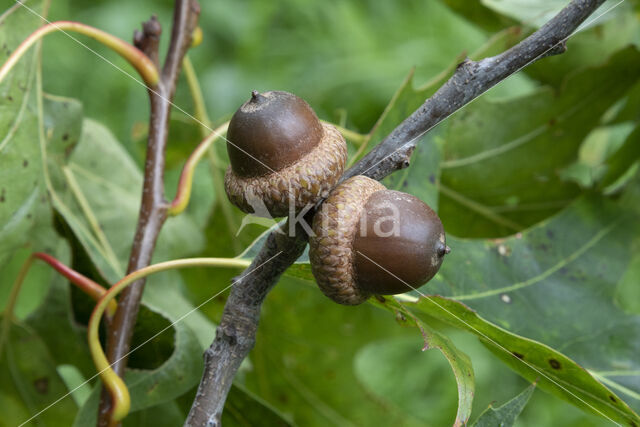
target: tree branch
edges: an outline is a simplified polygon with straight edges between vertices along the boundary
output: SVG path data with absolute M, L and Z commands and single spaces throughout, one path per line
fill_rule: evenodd
M 374 179 L 380 180 L 395 171 L 408 166 L 408 161 L 420 137 L 450 115 L 512 74 L 543 57 L 564 52 L 566 40 L 581 23 L 606 0 L 574 0 L 537 31 L 518 44 L 498 55 L 477 61 L 465 60 L 460 64 L 452 77 L 429 99 L 398 126 L 382 141 L 355 165 L 345 173 L 343 179 L 358 175 L 366 175 Z
M 221 321 L 216 331 L 216 336 L 210 348 L 206 350 L 204 355 L 205 363 L 204 374 L 187 421 L 188 426 L 218 426 L 226 398 L 236 372 L 242 362 L 254 345 L 261 306 L 267 294 L 287 268 L 301 256 L 306 245 L 306 239 L 299 236 L 307 236 L 299 226 L 296 230 L 295 237 L 289 237 L 286 222 L 281 233 L 273 232 L 269 235 L 262 249 L 249 266 L 239 277 L 233 280 L 233 287 L 224 309 Z
M 391 132 L 388 136 L 343 175 L 342 180 L 357 175 L 364 175 L 379 180 L 400 169 L 407 167 L 412 153 L 421 136 L 450 115 L 498 83 L 541 57 L 561 53 L 567 39 L 580 24 L 606 0 L 574 0 L 540 29 L 515 46 L 499 55 L 475 62 L 467 59 L 459 65 L 453 76 L 429 99 Z M 296 233 L 296 237 L 283 240 L 279 233 L 272 232 L 251 265 L 232 288 L 212 345 L 205 353 L 205 370 L 185 426 L 219 426 L 222 409 L 235 372 L 254 345 L 261 303 L 286 269 L 293 264 L 306 245 L 307 237 L 303 232 Z M 251 269 L 274 257 L 274 259 L 259 269 L 257 273 L 251 273 Z
M 171 105 L 177 82 L 183 57 L 191 43 L 191 35 L 197 24 L 199 6 L 195 0 L 176 0 L 174 10 L 171 40 L 160 80 L 156 86 L 148 88 L 150 100 L 150 120 L 141 204 L 136 232 L 132 246 L 127 272 L 131 273 L 150 264 L 157 238 L 167 217 L 167 203 L 164 196 L 165 151 L 168 135 Z M 136 320 L 145 282 L 144 278 L 131 285 L 123 292 L 107 338 L 107 354 L 115 372 L 122 377 L 126 366 L 131 337 Z M 134 33 L 134 43 L 157 63 L 159 39 L 161 28 L 154 16 L 143 25 L 143 31 Z M 99 425 L 107 425 L 111 409 L 110 395 L 103 389 L 99 413 Z

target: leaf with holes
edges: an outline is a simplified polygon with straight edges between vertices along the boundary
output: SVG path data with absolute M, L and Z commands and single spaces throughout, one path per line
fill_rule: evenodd
M 164 308 L 154 307 L 147 308 L 148 304 L 141 308 L 133 339 L 129 356 L 129 366 L 125 374 L 125 380 L 131 396 L 131 412 L 134 413 L 172 400 L 184 394 L 199 382 L 203 366 L 201 354 L 203 350 L 198 338 L 188 326 L 177 318 L 167 313 Z M 100 392 L 100 387 L 96 387 L 79 412 L 75 421 L 76 425 L 95 425 Z

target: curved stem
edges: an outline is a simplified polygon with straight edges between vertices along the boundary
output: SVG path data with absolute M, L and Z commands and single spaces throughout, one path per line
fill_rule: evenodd
M 107 289 L 96 282 L 67 266 L 57 259 L 47 253 L 37 252 L 31 255 L 32 258 L 36 258 L 41 260 L 48 264 L 75 285 L 86 294 L 98 302 L 107 292 Z M 107 314 L 110 316 L 114 315 L 117 305 L 114 301 L 107 306 Z
M 179 214 L 185 210 L 188 204 L 190 197 L 195 169 L 198 163 L 206 153 L 209 148 L 214 141 L 225 134 L 228 128 L 229 122 L 226 122 L 217 128 L 199 144 L 186 161 L 181 174 L 175 198 L 171 203 L 167 211 L 168 216 L 174 216 Z
M 4 79 L 9 72 L 26 51 L 35 43 L 46 35 L 58 31 L 67 31 L 76 32 L 93 38 L 120 55 L 134 67 L 148 86 L 155 86 L 158 82 L 159 78 L 159 74 L 158 70 L 151 60 L 141 51 L 135 47 L 119 38 L 103 31 L 87 25 L 71 21 L 56 21 L 43 26 L 34 32 L 22 42 L 3 65 L 0 69 L 0 82 Z
M 369 134 L 362 134 L 357 132 L 328 121 L 323 120 L 321 121 L 332 125 L 338 129 L 346 139 L 351 141 L 357 146 L 361 146 L 369 136 Z
M 12 320 L 14 309 L 23 283 L 32 265 L 34 259 L 39 259 L 48 264 L 63 276 L 89 296 L 98 301 L 107 293 L 106 289 L 96 282 L 70 268 L 54 257 L 42 252 L 34 252 L 24 262 L 13 284 L 7 305 L 5 309 L 0 332 L 0 360 L 2 357 L 2 350 L 8 334 L 9 326 Z M 109 319 L 114 314 L 117 307 L 116 302 L 112 300 L 107 304 L 106 309 Z
M 203 134 L 203 137 L 208 134 L 212 125 L 209 117 L 201 88 L 193 65 L 188 55 L 185 55 L 183 62 L 183 69 L 192 99 L 194 106 L 194 116 L 199 121 L 200 129 Z
M 211 125 L 211 121 L 209 117 L 201 88 L 194 68 L 188 56 L 183 59 L 183 68 L 185 76 L 194 105 L 194 114 L 199 123 L 200 130 L 203 138 L 207 136 L 210 131 Z M 221 209 L 227 225 L 227 229 L 230 234 L 233 248 L 236 253 L 240 253 L 243 249 L 234 235 L 237 226 L 231 206 L 224 197 L 216 197 L 215 203 L 219 203 Z M 221 195 L 225 194 L 223 174 L 221 172 L 221 162 L 214 150 L 209 150 L 208 154 L 211 172 L 211 176 L 216 194 Z
M 128 286 L 138 280 L 155 273 L 173 269 L 202 266 L 217 267 L 245 268 L 250 265 L 250 261 L 233 258 L 189 258 L 164 262 L 148 266 L 127 275 L 108 290 L 97 303 L 90 317 L 88 328 L 88 341 L 90 350 L 94 363 L 105 386 L 111 395 L 113 407 L 111 415 L 111 422 L 116 423 L 126 416 L 130 408 L 130 398 L 128 390 L 122 379 L 113 370 L 100 344 L 99 335 L 100 320 L 104 311 L 117 295 Z

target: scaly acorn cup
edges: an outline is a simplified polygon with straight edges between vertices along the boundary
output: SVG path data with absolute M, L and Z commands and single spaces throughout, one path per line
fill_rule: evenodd
M 337 303 L 356 306 L 375 294 L 383 295 L 403 293 L 419 287 L 428 281 L 437 273 L 445 256 L 450 250 L 446 245 L 444 229 L 438 216 L 428 205 L 412 195 L 386 189 L 381 183 L 363 176 L 357 176 L 349 179 L 334 189 L 315 216 L 313 222 L 313 234 L 310 238 L 310 259 L 313 274 L 322 292 Z
M 231 202 L 245 212 L 263 216 L 281 217 L 298 212 L 308 205 L 313 205 L 321 199 L 326 197 L 337 182 L 345 167 L 347 156 L 346 140 L 334 126 L 320 122 L 313 110 L 304 100 L 290 93 L 279 91 L 260 93 L 253 90 L 251 98 L 236 111 L 229 124 L 227 149 L 231 163 L 225 175 L 225 190 Z

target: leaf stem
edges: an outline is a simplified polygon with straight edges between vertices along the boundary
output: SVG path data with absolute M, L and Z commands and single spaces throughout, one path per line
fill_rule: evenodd
M 135 47 L 119 38 L 96 28 L 76 22 L 70 21 L 56 21 L 43 26 L 34 32 L 22 42 L 3 65 L 0 69 L 0 83 L 28 49 L 35 43 L 46 35 L 57 31 L 68 32 L 76 32 L 91 37 L 117 53 L 130 63 L 138 72 L 146 84 L 151 87 L 156 85 L 159 80 L 159 74 L 158 70 L 151 60 L 141 51 Z
M 68 166 L 64 166 L 61 168 L 70 190 L 80 207 L 95 236 L 100 244 L 106 256 L 110 260 L 111 264 L 119 266 L 119 261 L 96 216 L 75 177 L 72 170 Z
M 183 68 L 190 92 L 194 105 L 194 115 L 199 122 L 201 134 L 203 138 L 207 136 L 210 131 L 212 125 L 207 111 L 202 92 L 195 70 L 188 56 L 183 59 Z M 216 197 L 216 203 L 219 203 L 229 231 L 233 248 L 236 253 L 241 252 L 242 248 L 234 235 L 237 226 L 231 206 L 224 197 Z M 225 194 L 223 182 L 223 177 L 220 171 L 220 161 L 214 150 L 209 150 L 208 154 L 212 179 L 216 195 L 221 195 Z
M 322 122 L 330 124 L 337 128 L 342 135 L 348 140 L 352 141 L 356 146 L 360 146 L 369 138 L 370 134 L 362 134 L 352 130 L 346 128 L 334 123 L 328 121 L 322 120 Z
M 200 85 L 194 68 L 189 56 L 185 55 L 183 62 L 183 68 L 194 106 L 194 116 L 199 122 L 201 132 L 205 137 L 209 132 L 212 125 L 207 112 L 206 105 Z
M 148 266 L 129 274 L 114 285 L 100 298 L 91 315 L 88 327 L 88 341 L 90 350 L 94 363 L 105 386 L 111 395 L 112 401 L 111 423 L 115 424 L 121 420 L 128 414 L 130 407 L 130 395 L 125 384 L 112 368 L 101 346 L 99 338 L 99 330 L 100 320 L 104 311 L 118 294 L 128 286 L 133 283 L 152 274 L 168 270 L 190 267 L 217 267 L 246 268 L 251 263 L 247 260 L 232 258 L 189 258 L 164 262 Z
M 76 286 L 86 294 L 98 302 L 108 291 L 101 285 L 64 264 L 53 256 L 42 252 L 35 252 L 30 256 L 33 258 L 39 259 L 50 265 L 50 266 Z M 114 314 L 118 304 L 114 302 L 108 305 L 107 310 L 107 314 L 110 316 Z
M 200 143 L 188 158 L 184 166 L 180 177 L 176 195 L 168 208 L 167 213 L 170 216 L 176 216 L 185 210 L 189 202 L 192 188 L 193 178 L 196 166 L 209 149 L 212 143 L 225 134 L 228 128 L 229 122 L 226 122 L 217 128 Z
M 41 252 L 34 252 L 24 262 L 12 286 L 11 291 L 7 305 L 5 309 L 0 330 L 0 360 L 2 357 L 2 352 L 3 346 L 6 340 L 19 294 L 25 279 L 33 263 L 33 259 L 40 259 L 49 265 L 94 300 L 98 301 L 107 293 L 106 289 L 96 282 L 69 267 L 51 255 Z M 111 301 L 105 306 L 109 320 L 115 312 L 117 305 L 115 301 Z

